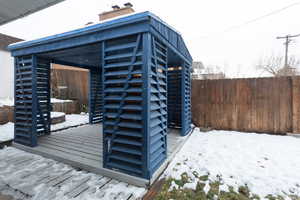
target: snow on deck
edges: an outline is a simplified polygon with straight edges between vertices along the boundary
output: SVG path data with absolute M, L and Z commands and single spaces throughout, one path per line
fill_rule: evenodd
M 32 154 L 10 147 L 0 150 L 0 193 L 13 196 L 16 199 L 23 199 L 27 200 L 31 199 L 56 200 L 78 199 L 85 200 L 102 199 L 106 200 L 111 199 L 140 199 L 146 191 L 146 189 L 138 187 L 106 177 L 82 171 L 77 171 L 69 166 L 37 155 Z
M 190 183 L 186 183 L 183 187 L 188 188 L 195 189 L 198 181 L 197 176 L 209 175 L 209 181 L 218 181 L 220 176 L 224 183 L 221 188 L 225 191 L 228 190 L 228 186 L 232 186 L 237 190 L 239 186 L 247 185 L 251 192 L 258 195 L 262 198 L 269 194 L 277 195 L 281 195 L 289 200 L 286 194 L 291 194 L 300 195 L 300 139 L 288 136 L 278 136 L 263 134 L 245 133 L 230 131 L 212 131 L 204 133 L 197 128 L 188 140 L 164 173 L 165 176 L 181 179 L 180 175 L 185 172 L 191 177 Z M 175 182 L 171 183 L 174 187 Z M 208 182 L 205 183 L 209 187 Z

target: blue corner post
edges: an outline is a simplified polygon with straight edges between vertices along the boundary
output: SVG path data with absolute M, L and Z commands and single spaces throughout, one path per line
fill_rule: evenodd
M 35 68 L 36 64 L 36 57 L 32 55 L 29 56 L 15 57 L 15 117 L 14 138 L 14 142 L 28 146 L 33 147 L 37 146 L 37 125 L 36 121 L 37 111 L 36 94 L 35 96 L 36 88 L 36 72 Z

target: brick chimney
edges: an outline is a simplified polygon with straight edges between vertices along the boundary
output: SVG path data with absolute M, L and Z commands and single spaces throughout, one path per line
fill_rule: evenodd
M 109 19 L 119 16 L 125 15 L 128 14 L 135 12 L 133 8 L 132 9 L 133 5 L 129 2 L 124 4 L 124 7 L 121 8 L 117 5 L 112 6 L 112 9 L 114 10 L 104 12 L 100 14 L 99 15 L 99 21 L 103 21 Z

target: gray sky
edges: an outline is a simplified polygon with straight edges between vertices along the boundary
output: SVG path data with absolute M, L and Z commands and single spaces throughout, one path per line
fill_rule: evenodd
M 276 36 L 291 34 L 300 34 L 300 1 L 298 0 L 228 0 L 224 1 L 220 0 L 187 0 L 183 1 L 175 0 L 130 0 L 137 12 L 149 10 L 171 25 L 181 33 L 195 61 L 201 61 L 206 65 L 220 65 L 230 77 L 248 77 L 261 75 L 254 67 L 260 57 L 275 54 L 283 55 L 284 51 L 283 40 L 276 40 Z M 110 9 L 113 4 L 117 4 L 121 5 L 129 1 L 119 0 L 66 0 L 66 1 L 26 17 L 2 26 L 0 26 L 0 32 L 28 40 L 63 32 L 82 27 L 89 21 L 97 22 L 99 13 Z M 274 11 L 298 2 L 299 4 L 293 6 L 287 9 L 254 22 L 246 25 L 242 25 L 246 22 Z M 300 36 L 290 47 L 290 54 L 300 58 Z M 237 26 L 238 28 L 229 29 Z

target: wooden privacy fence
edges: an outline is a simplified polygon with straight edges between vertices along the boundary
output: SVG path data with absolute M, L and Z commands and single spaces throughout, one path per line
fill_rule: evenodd
M 88 75 L 89 74 L 88 70 L 66 66 L 59 65 L 53 64 L 53 66 L 51 70 L 51 83 L 52 93 L 53 97 L 64 99 L 70 99 L 78 101 L 78 102 L 80 106 L 89 104 L 88 103 L 88 88 L 89 84 Z
M 232 130 L 251 132 L 264 132 L 276 134 L 289 132 L 300 133 L 300 77 L 261 78 L 235 79 L 205 80 L 192 80 L 192 109 L 193 123 L 201 127 L 210 127 L 215 129 Z

